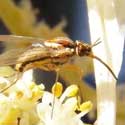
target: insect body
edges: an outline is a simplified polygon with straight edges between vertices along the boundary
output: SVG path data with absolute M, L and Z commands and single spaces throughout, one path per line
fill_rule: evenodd
M 49 71 L 54 70 L 60 66 L 66 63 L 70 60 L 70 58 L 76 55 L 79 56 L 86 56 L 91 52 L 91 48 L 86 44 L 82 44 L 79 42 L 73 43 L 69 41 L 65 41 L 65 39 L 64 38 L 62 42 L 61 39 L 55 39 L 55 42 L 57 43 L 52 43 L 45 41 L 47 42 L 32 44 L 32 46 L 30 48 L 21 55 L 20 56 L 17 60 L 17 62 L 22 62 L 15 66 L 18 68 L 15 68 L 21 72 L 30 69 L 34 68 L 38 68 L 43 69 Z
M 51 40 L 43 40 L 38 38 L 30 37 L 17 36 L 9 35 L 0 35 L 0 41 L 4 41 L 8 42 L 11 41 L 11 45 L 13 42 L 14 44 L 19 42 L 20 43 L 19 41 L 25 42 L 27 43 L 27 47 L 25 47 L 9 50 L 0 56 L 1 61 L 0 62 L 0 66 L 9 65 L 15 65 L 15 69 L 19 72 L 23 72 L 30 69 L 37 68 L 49 71 L 54 70 L 55 70 L 60 66 L 66 63 L 74 56 L 86 56 L 97 59 L 99 61 L 106 66 L 111 73 L 117 81 L 117 78 L 113 72 L 108 65 L 104 63 L 101 59 L 97 57 L 92 54 L 92 47 L 99 43 L 98 42 L 93 45 L 91 45 L 78 41 L 74 42 L 71 40 L 67 38 L 62 37 L 53 39 Z

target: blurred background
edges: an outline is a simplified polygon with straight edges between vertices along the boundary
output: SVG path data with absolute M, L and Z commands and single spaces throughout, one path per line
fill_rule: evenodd
M 90 37 L 88 19 L 87 8 L 87 4 L 86 0 L 1 0 L 0 3 L 0 34 L 11 34 L 27 36 L 34 36 L 43 38 L 47 39 L 51 39 L 55 37 L 64 36 L 68 37 L 75 41 L 76 40 L 82 40 L 88 43 L 90 43 Z M 92 59 L 87 58 L 83 57 L 85 58 L 79 58 L 72 60 L 72 64 L 66 66 L 66 68 L 61 69 L 59 79 L 64 85 L 77 84 L 80 86 L 82 94 L 82 98 L 84 101 L 89 100 L 93 101 L 94 106 L 93 111 L 88 115 L 83 118 L 84 121 L 88 123 L 92 123 L 95 121 L 96 117 L 96 89 L 94 75 L 93 64 Z M 55 72 L 47 72 L 39 70 L 35 70 L 34 72 L 35 80 L 39 83 L 45 83 L 46 87 L 46 89 L 50 90 L 50 89 L 53 84 L 55 80 L 55 76 L 56 76 Z M 124 59 L 125 57 L 123 53 L 123 61 L 121 70 L 119 74 L 119 82 L 118 80 L 119 86 L 116 88 L 118 89 L 118 93 L 119 103 L 121 103 L 125 104 L 124 100 L 125 98 L 125 89 L 122 89 L 124 85 L 125 81 L 125 76 L 124 78 L 125 71 L 123 67 L 125 67 Z M 119 115 L 121 121 L 125 115 L 121 110 Z M 5 50 L 5 46 L 1 44 L 0 47 L 0 52 L 3 52 Z M 122 118 L 121 116 L 122 113 Z

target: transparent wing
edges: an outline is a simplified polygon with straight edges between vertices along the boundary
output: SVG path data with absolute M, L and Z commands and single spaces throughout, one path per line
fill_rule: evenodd
M 40 38 L 34 37 L 21 36 L 11 35 L 0 35 L 0 46 L 2 43 L 4 47 L 5 45 L 5 48 L 3 52 L 2 53 L 1 55 L 0 53 L 0 66 L 11 65 L 18 63 L 17 61 L 20 56 L 26 51 L 27 51 L 30 46 L 34 43 L 37 42 L 41 42 L 41 44 L 44 40 Z
M 14 65 L 15 64 L 29 61 L 33 61 L 39 59 L 46 58 L 46 57 L 51 55 L 49 54 L 55 53 L 53 49 L 51 50 L 47 48 L 48 47 L 44 45 L 44 43 L 45 41 L 50 42 L 54 42 L 61 43 L 62 41 L 62 44 L 68 44 L 70 41 L 72 44 L 72 41 L 67 38 L 64 37 L 56 38 L 52 40 L 44 40 L 40 38 L 32 37 L 22 36 L 6 35 L 0 35 L 0 41 L 3 41 L 4 44 L 7 45 L 7 46 L 3 54 L 0 55 L 0 66 L 10 65 Z M 32 46 L 34 42 L 35 46 Z
M 71 44 L 73 44 L 73 41 L 70 39 L 66 37 L 57 37 L 53 39 L 47 40 L 37 37 L 20 36 L 14 35 L 0 35 L 0 43 L 4 44 L 7 50 L 17 48 L 24 48 L 34 43 L 41 42 L 41 43 L 46 41 L 47 42 L 57 43 L 66 45 L 70 43 Z
M 20 55 L 26 51 L 26 49 L 12 49 L 14 50 L 7 51 L 4 53 L 0 55 L 0 66 L 13 65 L 17 63 L 17 59 L 21 56 Z
M 33 43 L 37 42 L 41 42 L 46 41 L 44 39 L 36 37 L 21 36 L 11 35 L 0 35 L 0 44 L 2 44 L 5 48 L 5 52 L 7 49 L 7 51 L 11 49 L 20 48 L 24 48 L 32 44 Z
M 51 55 L 49 54 L 51 53 L 49 49 L 44 46 L 34 47 L 31 45 L 32 46 L 28 46 L 27 48 L 14 49 L 7 51 L 4 53 L 0 55 L 0 66 L 13 65 L 17 64 L 18 63 L 28 62 L 38 60 L 42 59 L 41 60 Z
M 31 44 L 31 43 L 36 42 L 41 42 L 46 41 L 44 39 L 36 37 L 20 36 L 14 35 L 0 35 L 0 41 L 9 42 L 19 43 L 20 42 L 27 42 Z

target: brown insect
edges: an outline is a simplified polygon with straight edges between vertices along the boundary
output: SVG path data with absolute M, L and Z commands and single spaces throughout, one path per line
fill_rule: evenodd
M 98 44 L 100 42 L 97 40 L 94 45 L 90 45 L 78 40 L 75 42 L 74 42 L 68 38 L 62 37 L 57 38 L 50 40 L 44 40 L 40 38 L 30 37 L 21 36 L 7 35 L 0 35 L 0 41 L 6 41 L 3 43 L 5 43 L 9 44 L 8 49 L 11 49 L 6 52 L 0 55 L 0 66 L 13 65 L 16 71 L 18 72 L 22 72 L 26 71 L 30 69 L 38 68 L 44 70 L 50 71 L 55 70 L 62 65 L 66 63 L 74 56 L 78 56 L 82 57 L 83 56 L 87 56 L 98 60 L 99 61 L 109 70 L 116 80 L 117 80 L 117 78 L 109 66 L 105 63 L 98 57 L 92 54 L 92 47 Z M 13 49 L 10 48 L 14 46 L 17 45 L 17 48 Z

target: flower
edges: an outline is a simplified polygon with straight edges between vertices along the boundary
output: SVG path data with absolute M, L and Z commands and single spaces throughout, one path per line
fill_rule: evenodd
M 34 81 L 30 78 L 26 77 L 22 77 L 21 79 L 17 81 L 13 87 L 11 87 L 11 91 L 9 90 L 6 91 L 0 94 L 0 125 L 68 125 L 66 124 L 75 125 L 86 125 L 81 121 L 81 117 L 88 113 L 92 107 L 92 105 L 90 101 L 81 104 L 80 102 L 80 98 L 78 94 L 79 89 L 77 85 L 69 85 L 63 93 L 63 87 L 61 83 L 57 82 L 53 85 L 52 89 L 52 93 L 46 91 L 42 91 L 44 90 L 44 84 L 38 85 L 35 83 L 31 81 Z M 79 111 L 81 113 L 76 113 L 75 111 Z M 2 82 L 6 82 L 5 78 Z M 39 101 L 42 99 L 42 102 Z
M 2 93 L 0 95 L 0 125 L 17 125 L 19 121 L 19 125 L 26 125 L 37 124 L 38 120 L 39 121 L 36 111 L 36 105 L 38 102 L 38 101 L 42 96 L 44 87 L 42 86 L 44 85 L 38 85 L 32 82 L 28 84 L 24 84 L 25 83 L 20 80 L 15 85 L 17 86 L 12 90 L 14 91 L 10 91 L 10 93 Z
M 37 112 L 40 119 L 40 121 L 38 125 L 71 125 L 84 125 L 84 123 L 79 119 L 87 113 L 89 112 L 92 107 L 92 103 L 90 101 L 86 102 L 79 106 L 78 105 L 78 87 L 76 85 L 72 85 L 68 87 L 67 88 L 64 93 L 60 96 L 60 98 L 55 97 L 55 95 L 51 93 L 47 92 L 44 92 L 43 96 L 42 101 L 41 103 L 37 104 Z M 78 114 L 75 112 L 78 107 L 81 112 Z M 58 89 L 57 87 L 56 89 Z
M 5 96 L 2 94 L 0 96 L 0 125 L 10 125 L 11 124 L 16 125 L 17 123 L 17 117 L 21 115 L 20 114 L 19 108 L 16 108 L 18 107 L 14 104 L 13 103 L 11 99 L 12 98 L 9 98 Z

